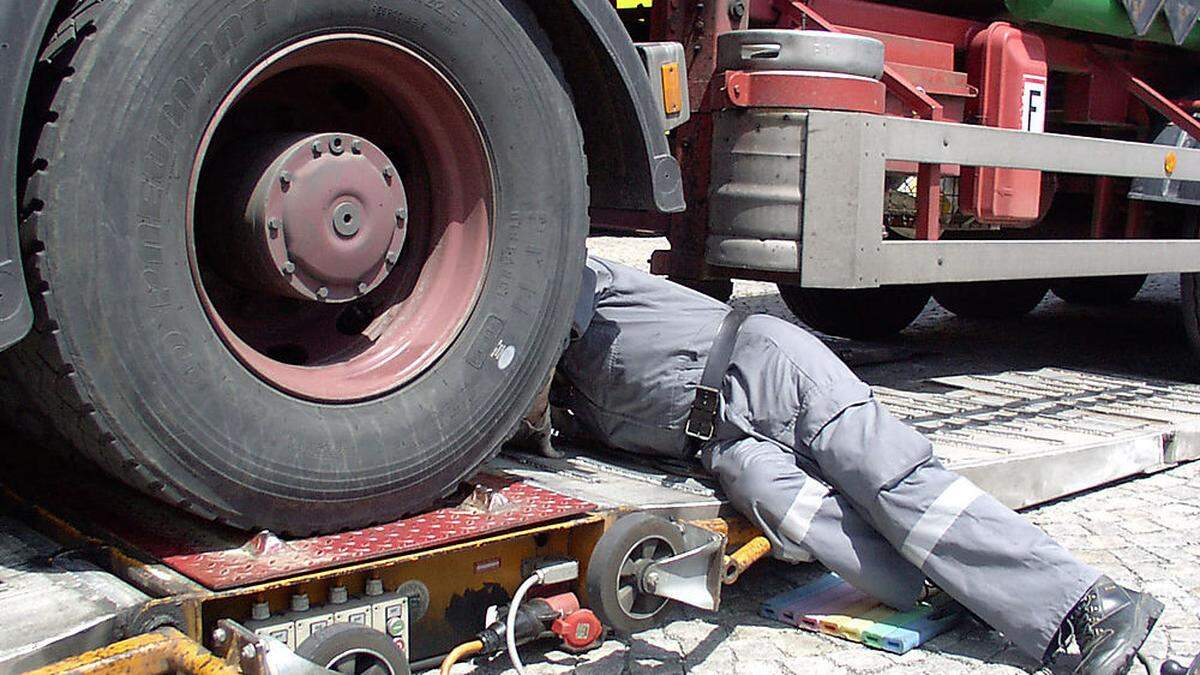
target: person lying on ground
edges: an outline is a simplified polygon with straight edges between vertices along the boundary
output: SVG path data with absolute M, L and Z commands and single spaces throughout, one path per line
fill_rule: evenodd
M 774 557 L 793 562 L 815 559 L 864 592 L 899 611 L 911 608 L 924 595 L 927 579 L 1034 658 L 1046 662 L 1076 641 L 1082 654 L 1076 673 L 1091 675 L 1125 674 L 1164 607 L 1154 597 L 1121 586 L 963 477 L 945 468 L 933 454 L 931 442 L 887 412 L 861 380 L 819 340 L 798 326 L 767 315 L 745 316 L 698 292 L 623 265 L 588 256 L 570 336 L 548 396 L 591 440 L 629 453 L 675 459 L 696 457 L 717 479 L 730 502 L 770 540 Z M 528 426 L 548 448 L 549 414 L 543 396 Z

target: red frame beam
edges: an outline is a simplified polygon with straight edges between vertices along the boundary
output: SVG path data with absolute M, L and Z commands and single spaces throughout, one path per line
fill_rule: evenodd
M 919 164 L 917 178 L 917 214 L 915 226 L 917 240 L 936 240 L 940 238 L 941 168 L 940 164 Z M 922 118 L 937 121 L 943 118 L 943 106 L 908 80 L 894 68 L 885 64 L 882 79 L 888 91 L 896 96 Z M 805 26 L 809 20 L 827 32 L 841 33 L 840 29 L 818 13 L 809 5 L 803 4 L 797 0 L 774 0 L 774 6 L 780 13 L 780 23 L 791 23 L 790 27 Z M 871 4 L 872 8 L 888 9 L 884 6 Z M 975 22 L 962 22 L 975 27 Z M 958 28 L 965 30 L 965 25 Z
M 1114 60 L 1093 49 L 1090 56 L 1097 67 L 1106 69 L 1114 73 L 1127 91 L 1148 107 L 1158 112 L 1195 139 L 1200 141 L 1200 121 L 1185 111 L 1174 102 L 1167 98 L 1139 77 Z

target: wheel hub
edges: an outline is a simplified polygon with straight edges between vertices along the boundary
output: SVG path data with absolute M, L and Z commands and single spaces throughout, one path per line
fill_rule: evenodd
M 289 138 L 278 153 L 256 180 L 244 217 L 253 247 L 259 249 L 254 279 L 279 295 L 322 302 L 347 302 L 363 296 L 380 285 L 398 261 L 407 230 L 408 210 L 404 187 L 387 155 L 370 141 L 347 134 L 328 133 Z
M 403 46 L 374 36 L 343 32 L 303 39 L 272 54 L 243 77 L 217 108 L 196 155 L 188 228 L 193 242 L 189 258 L 200 301 L 222 342 L 252 373 L 279 390 L 312 401 L 346 404 L 393 392 L 430 367 L 458 340 L 482 293 L 490 259 L 494 201 L 492 167 L 479 123 L 455 86 L 439 68 Z

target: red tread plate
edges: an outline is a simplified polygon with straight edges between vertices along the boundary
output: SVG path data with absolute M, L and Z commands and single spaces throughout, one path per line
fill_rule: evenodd
M 507 504 L 489 513 L 463 505 L 444 508 L 385 524 L 336 534 L 289 540 L 260 533 L 241 547 L 215 549 L 196 541 L 149 530 L 124 534 L 126 540 L 180 573 L 213 590 L 219 590 L 254 584 L 302 573 L 309 573 L 354 563 L 409 553 L 589 512 L 598 508 L 594 504 L 501 476 L 481 475 L 472 482 L 492 490 L 508 500 Z

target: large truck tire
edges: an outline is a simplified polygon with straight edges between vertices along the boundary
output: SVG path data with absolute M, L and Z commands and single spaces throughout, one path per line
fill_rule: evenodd
M 1180 311 L 1188 344 L 1192 352 L 1196 357 L 1200 357 L 1200 273 L 1180 273 Z
M 826 334 L 857 339 L 879 339 L 898 334 L 922 313 L 930 298 L 930 289 L 923 285 L 887 286 L 863 289 L 830 289 L 806 288 L 795 285 L 779 284 L 778 288 L 782 299 L 795 316 L 812 328 Z
M 1141 290 L 1146 280 L 1147 274 L 1101 277 L 1075 278 L 1059 279 L 1050 286 L 1055 296 L 1070 304 L 1090 306 L 1103 306 L 1123 304 L 1133 299 Z
M 37 312 L 35 333 L 0 358 L 6 379 L 24 387 L 23 397 L 82 453 L 133 486 L 208 519 L 299 535 L 382 522 L 429 506 L 472 474 L 510 433 L 539 390 L 564 344 L 585 251 L 587 192 L 581 132 L 545 39 L 516 2 L 375 2 L 371 0 L 310 0 L 282 5 L 264 0 L 112 0 L 80 3 L 66 44 L 52 44 L 43 73 L 46 108 L 33 111 L 24 194 L 26 261 Z
M 962 318 L 997 319 L 1014 318 L 1030 313 L 1042 300 L 1048 291 L 1048 283 L 1041 280 L 1004 280 L 1004 281 L 970 282 L 943 284 L 934 289 L 933 298 L 945 309 Z

